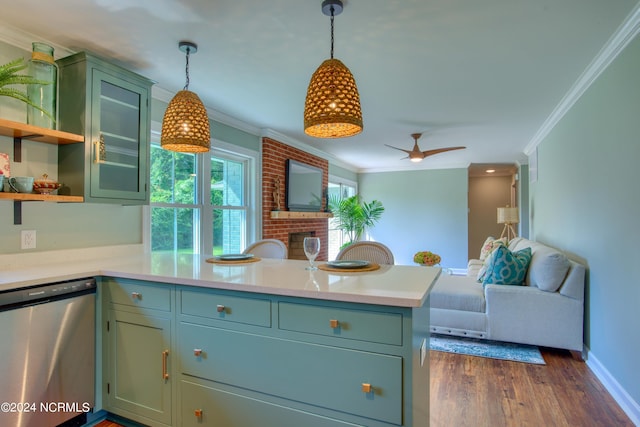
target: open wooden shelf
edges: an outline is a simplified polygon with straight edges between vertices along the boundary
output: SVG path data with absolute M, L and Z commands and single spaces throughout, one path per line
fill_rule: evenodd
M 0 119 L 0 135 L 17 138 L 29 139 L 34 141 L 52 144 L 65 144 L 80 143 L 84 142 L 84 136 L 76 134 L 55 130 L 43 128 L 31 125 L 4 119 Z
M 0 200 L 28 201 L 37 201 L 56 202 L 79 203 L 83 202 L 84 198 L 81 196 L 57 195 L 46 194 L 26 193 L 18 193 L 0 192 Z
M 309 212 L 287 211 L 271 211 L 271 218 L 274 219 L 324 219 L 332 218 L 333 214 L 329 212 Z

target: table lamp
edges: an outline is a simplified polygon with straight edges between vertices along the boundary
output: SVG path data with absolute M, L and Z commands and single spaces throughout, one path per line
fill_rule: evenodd
M 508 204 L 506 207 L 497 207 L 497 223 L 501 224 L 503 223 L 505 224 L 500 238 L 506 235 L 508 241 L 518 236 L 514 229 L 512 225 L 519 223 L 519 211 L 517 207 L 511 207 L 510 208 Z

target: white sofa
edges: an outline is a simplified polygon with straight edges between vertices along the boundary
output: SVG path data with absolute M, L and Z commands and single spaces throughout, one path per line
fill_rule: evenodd
M 582 354 L 583 348 L 583 335 L 585 267 L 569 259 L 561 252 L 548 246 L 522 238 L 515 238 L 508 244 L 508 249 L 515 252 L 530 246 L 532 255 L 523 286 L 486 284 L 479 283 L 476 277 L 483 261 L 470 260 L 466 277 L 442 273 L 430 293 L 430 331 L 434 333 L 486 339 L 565 349 Z

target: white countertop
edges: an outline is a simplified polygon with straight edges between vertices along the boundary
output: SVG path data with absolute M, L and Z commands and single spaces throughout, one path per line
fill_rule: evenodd
M 52 282 L 95 276 L 108 276 L 184 285 L 329 300 L 406 307 L 419 307 L 423 305 L 432 286 L 440 273 L 440 268 L 412 266 L 382 266 L 376 271 L 336 273 L 318 270 L 312 272 L 305 270 L 308 261 L 267 259 L 245 264 L 214 264 L 206 262 L 207 256 L 182 254 L 130 254 L 126 256 L 112 256 L 74 261 L 74 258 L 49 264 L 40 263 L 0 271 L 0 291 Z

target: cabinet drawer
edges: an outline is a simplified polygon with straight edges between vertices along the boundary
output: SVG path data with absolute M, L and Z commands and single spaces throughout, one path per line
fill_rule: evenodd
M 202 426 L 217 427 L 244 427 L 251 426 L 272 427 L 293 426 L 316 427 L 339 427 L 356 426 L 356 424 L 345 422 L 290 408 L 284 406 L 206 386 L 182 380 L 181 384 L 182 408 L 179 424 L 184 427 L 198 427 Z
M 278 329 L 356 340 L 402 346 L 402 315 L 398 313 L 392 313 L 350 309 L 294 303 L 280 302 L 278 308 Z
M 181 297 L 181 303 L 180 310 L 181 314 L 197 316 L 224 321 L 235 322 L 267 327 L 271 327 L 271 303 L 269 300 L 220 294 L 211 292 L 183 289 L 180 291 Z
M 109 287 L 110 302 L 128 306 L 133 306 L 141 308 L 154 309 L 166 311 L 171 311 L 171 285 L 141 283 L 134 281 L 129 281 L 120 279 L 116 280 L 111 279 L 108 283 Z
M 296 401 L 315 406 L 353 414 L 390 423 L 402 424 L 402 357 L 275 338 L 182 322 L 178 326 L 178 345 L 180 370 L 184 374 Z M 363 384 L 371 384 L 371 391 L 363 391 Z

